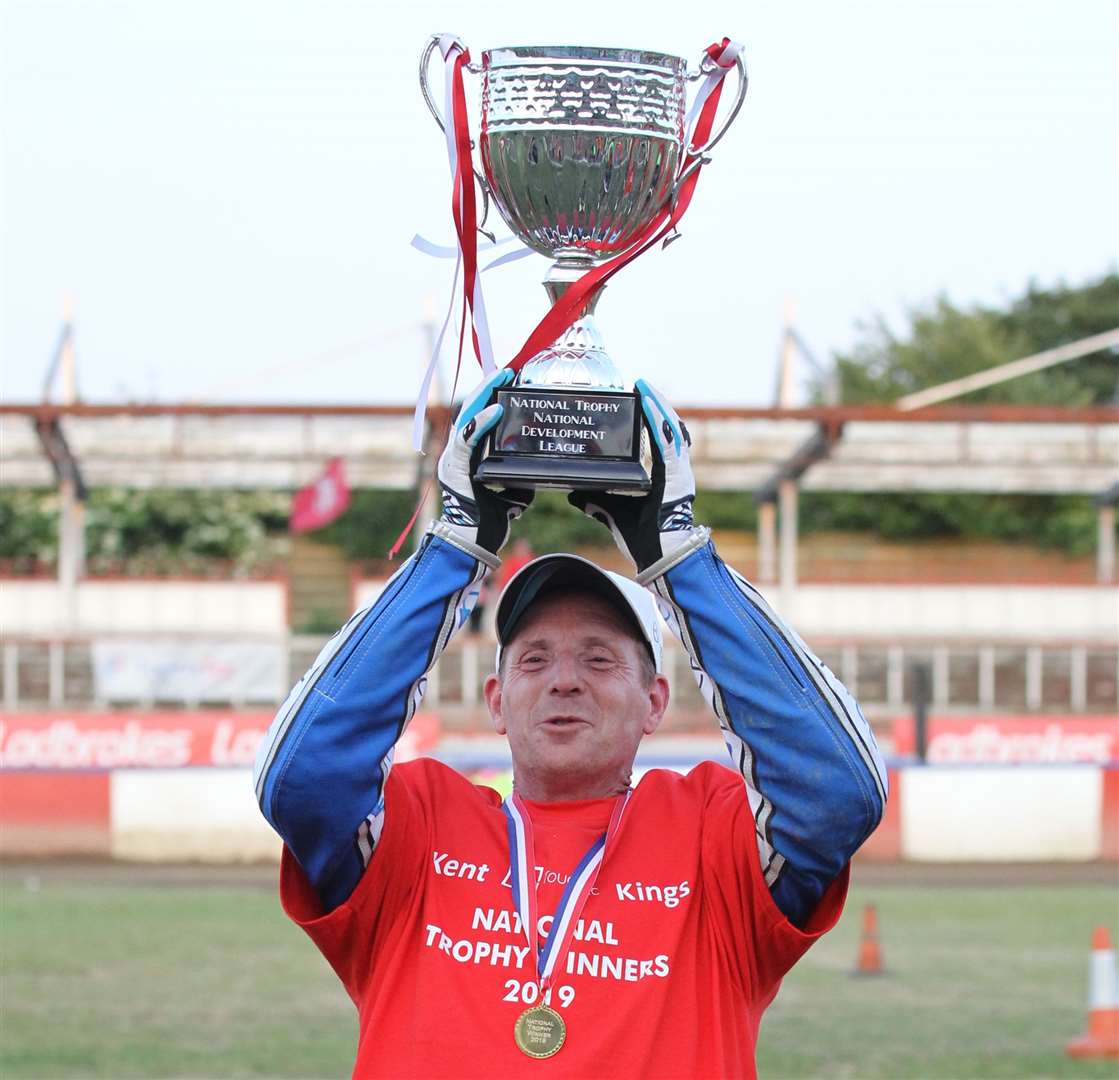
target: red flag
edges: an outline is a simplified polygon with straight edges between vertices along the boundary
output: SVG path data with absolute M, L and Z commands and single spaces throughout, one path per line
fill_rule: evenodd
M 328 463 L 323 473 L 310 485 L 297 491 L 293 498 L 289 526 L 291 533 L 299 533 L 321 528 L 338 518 L 348 506 L 350 501 L 350 491 L 346 482 L 342 458 L 335 458 Z

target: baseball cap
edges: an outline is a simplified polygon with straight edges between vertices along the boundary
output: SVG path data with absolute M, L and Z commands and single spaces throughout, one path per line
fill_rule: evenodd
M 553 554 L 540 557 L 527 564 L 510 579 L 498 600 L 495 623 L 498 640 L 497 662 L 500 667 L 501 650 L 513 637 L 520 622 L 537 600 L 555 591 L 584 591 L 599 596 L 613 607 L 631 625 L 650 652 L 657 672 L 662 672 L 662 636 L 655 601 L 648 591 L 624 576 L 604 570 L 585 558 L 569 554 Z

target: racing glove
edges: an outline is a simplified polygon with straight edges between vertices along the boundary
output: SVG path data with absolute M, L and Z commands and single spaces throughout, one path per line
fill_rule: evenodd
M 636 566 L 639 583 L 643 584 L 659 575 L 706 541 L 708 530 L 695 528 L 693 516 L 695 485 L 689 454 L 691 438 L 686 427 L 674 410 L 645 380 L 639 379 L 635 384 L 652 441 L 653 461 L 650 490 L 638 496 L 594 491 L 574 491 L 568 497 L 568 502 L 610 529 L 619 548 Z
M 465 399 L 438 463 L 437 475 L 442 495 L 443 512 L 440 520 L 456 536 L 468 545 L 476 546 L 496 555 L 508 538 L 511 524 L 531 503 L 535 493 L 530 489 L 493 489 L 472 480 L 474 459 L 484 436 L 497 424 L 503 412 L 503 406 L 489 401 L 495 388 L 508 384 L 515 377 L 512 370 L 504 367 L 489 377 Z

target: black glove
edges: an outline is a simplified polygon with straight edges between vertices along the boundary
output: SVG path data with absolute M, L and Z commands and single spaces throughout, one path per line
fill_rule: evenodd
M 473 459 L 484 435 L 494 427 L 503 413 L 503 405 L 488 403 L 495 388 L 509 383 L 515 377 L 512 370 L 504 368 L 488 378 L 465 400 L 439 460 L 437 474 L 442 494 L 443 510 L 441 519 L 461 538 L 496 555 L 507 540 L 511 524 L 531 503 L 535 493 L 530 489 L 514 489 L 494 490 L 472 480 Z
M 636 386 L 653 443 L 652 488 L 640 496 L 612 494 L 599 491 L 574 491 L 567 497 L 570 504 L 609 527 L 619 548 L 631 559 L 640 573 L 674 551 L 690 538 L 694 526 L 693 511 L 695 484 L 689 458 L 690 434 L 672 407 L 644 380 L 638 380 Z

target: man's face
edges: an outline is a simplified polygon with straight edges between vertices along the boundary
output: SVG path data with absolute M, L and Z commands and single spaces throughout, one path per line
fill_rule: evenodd
M 668 704 L 668 682 L 659 674 L 650 683 L 641 660 L 644 647 L 623 617 L 602 598 L 584 593 L 555 593 L 539 600 L 523 618 L 512 641 L 503 648 L 503 675 L 487 678 L 484 691 L 497 731 L 509 738 L 518 790 L 527 798 L 543 800 L 593 798 L 619 793 L 628 785 L 632 763 L 642 737 L 655 731 Z

